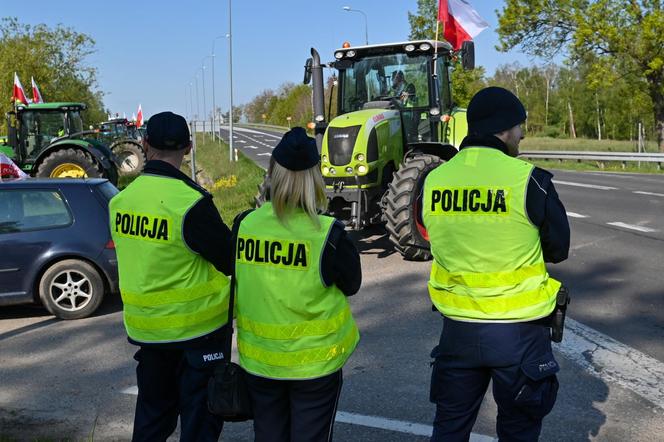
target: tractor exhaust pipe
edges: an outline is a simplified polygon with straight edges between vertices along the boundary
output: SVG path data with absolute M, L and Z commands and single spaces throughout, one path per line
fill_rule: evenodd
M 324 133 L 327 127 L 327 123 L 325 117 L 324 92 L 323 73 L 323 66 L 320 62 L 320 58 L 319 54 L 315 48 L 311 48 L 312 61 L 307 63 L 306 69 L 308 68 L 312 79 L 313 99 L 313 108 L 315 128 L 314 129 L 315 137 L 319 152 L 321 151 L 322 141 Z

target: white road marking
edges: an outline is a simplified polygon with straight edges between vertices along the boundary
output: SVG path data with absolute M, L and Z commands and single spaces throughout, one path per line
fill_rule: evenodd
M 555 180 L 551 180 L 555 184 L 567 185 L 569 186 L 580 187 L 596 189 L 603 190 L 615 190 L 618 188 L 613 187 L 597 185 L 572 182 Z
M 282 136 L 273 135 L 268 133 L 261 132 L 259 131 L 246 128 L 234 127 L 234 131 L 249 133 L 258 134 L 268 137 L 279 139 L 283 138 L 282 137 Z M 228 130 L 228 126 L 221 126 L 226 130 Z
M 635 191 L 632 193 L 639 194 L 653 196 L 664 197 L 664 194 L 660 193 L 649 192 L 643 191 Z
M 271 153 L 258 153 L 257 156 L 271 156 Z
M 587 218 L 587 216 L 585 215 L 580 214 L 573 212 L 567 212 L 567 216 L 574 218 Z
M 335 422 L 364 426 L 420 436 L 431 436 L 433 428 L 429 425 L 374 416 L 364 415 L 349 412 L 337 411 Z M 470 440 L 472 442 L 493 442 L 497 440 L 488 436 L 472 433 Z M 137 386 L 133 386 L 121 391 L 125 394 L 138 395 L 138 390 Z
M 433 429 L 431 425 L 427 425 L 375 416 L 364 415 L 353 413 L 338 411 L 336 415 L 336 422 L 351 424 L 409 434 L 420 436 L 431 436 Z M 493 442 L 497 440 L 488 436 L 471 433 L 470 442 Z
M 647 233 L 657 232 L 657 230 L 652 228 L 635 225 L 633 225 L 621 222 L 609 222 L 608 225 L 610 225 L 627 229 L 634 230 L 642 232 Z
M 244 146 L 247 148 L 254 149 L 258 149 L 258 147 L 256 146 L 250 145 Z
M 634 349 L 572 319 L 568 317 L 565 323 L 565 329 L 563 341 L 558 345 L 554 345 L 562 354 L 578 364 L 591 374 L 607 382 L 616 383 L 636 393 L 664 410 L 664 363 Z
M 242 143 L 246 143 L 246 141 L 244 140 L 236 140 L 237 142 Z

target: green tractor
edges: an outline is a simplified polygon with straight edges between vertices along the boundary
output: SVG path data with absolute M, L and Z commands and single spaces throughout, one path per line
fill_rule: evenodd
M 135 124 L 129 121 L 125 118 L 116 118 L 100 123 L 99 132 L 99 139 L 109 146 L 118 159 L 120 165 L 119 170 L 121 174 L 125 175 L 136 174 L 142 171 L 146 161 L 145 153 L 143 149 L 140 141 L 142 137 Z
M 460 54 L 463 69 L 474 69 L 474 45 L 467 41 L 459 53 L 455 53 L 447 42 L 421 40 L 399 43 L 352 47 L 346 44 L 335 52 L 335 60 L 326 66 L 321 64 L 318 52 L 312 47 L 312 57 L 306 61 L 304 83 L 308 84 L 313 76 L 313 100 L 316 137 L 321 154 L 321 166 L 329 202 L 329 213 L 346 223 L 347 228 L 357 230 L 384 223 L 392 243 L 405 258 L 411 260 L 426 260 L 431 258 L 425 230 L 419 225 L 416 202 L 427 174 L 439 165 L 453 157 L 458 151 L 458 146 L 467 132 L 465 109 L 456 108 L 451 97 L 450 68 Z M 328 123 L 325 114 L 322 67 L 332 67 L 338 71 L 337 116 Z
M 20 104 L 6 114 L 8 131 L 4 142 L 0 142 L 0 152 L 4 153 L 26 172 L 33 176 L 71 178 L 98 177 L 108 178 L 113 184 L 117 184 L 117 169 L 111 149 L 94 139 L 94 131 L 83 131 L 81 112 L 86 108 L 85 104 L 68 102 L 54 102 L 25 105 Z

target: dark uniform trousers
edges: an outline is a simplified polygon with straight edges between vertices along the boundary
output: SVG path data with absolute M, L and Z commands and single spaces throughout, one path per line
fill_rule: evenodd
M 134 357 L 138 362 L 137 370 L 138 396 L 136 407 L 132 441 L 165 441 L 176 429 L 178 417 L 180 415 L 180 441 L 217 441 L 223 428 L 223 420 L 209 413 L 207 406 L 207 384 L 218 361 L 219 345 L 194 349 L 160 348 L 149 346 L 141 347 Z
M 307 380 L 277 380 L 264 378 L 247 373 L 247 383 L 253 406 L 255 442 L 326 442 L 332 440 L 332 431 L 339 397 L 342 385 L 342 369 L 324 377 Z
M 437 405 L 432 440 L 449 442 L 468 441 L 490 379 L 493 383 L 493 394 L 498 407 L 497 432 L 500 441 L 537 441 L 541 430 L 542 420 L 551 410 L 556 400 L 558 385 L 555 373 L 560 369 L 552 354 L 548 327 L 534 323 L 479 323 L 455 321 L 445 317 L 439 345 L 431 352 L 434 359 L 431 385 L 430 400 Z

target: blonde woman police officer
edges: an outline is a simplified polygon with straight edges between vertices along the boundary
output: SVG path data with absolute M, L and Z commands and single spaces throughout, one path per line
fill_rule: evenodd
M 303 128 L 295 128 L 285 134 L 273 152 L 269 172 L 271 179 L 270 202 L 250 213 L 241 221 L 236 246 L 237 310 L 238 345 L 240 365 L 248 372 L 248 385 L 254 408 L 255 441 L 331 441 L 333 424 L 342 383 L 342 368 L 358 343 L 359 334 L 346 297 L 358 292 L 361 282 L 361 270 L 358 252 L 346 235 L 342 225 L 330 217 L 318 214 L 327 207 L 323 181 L 319 167 L 319 156 L 314 139 L 308 137 Z

